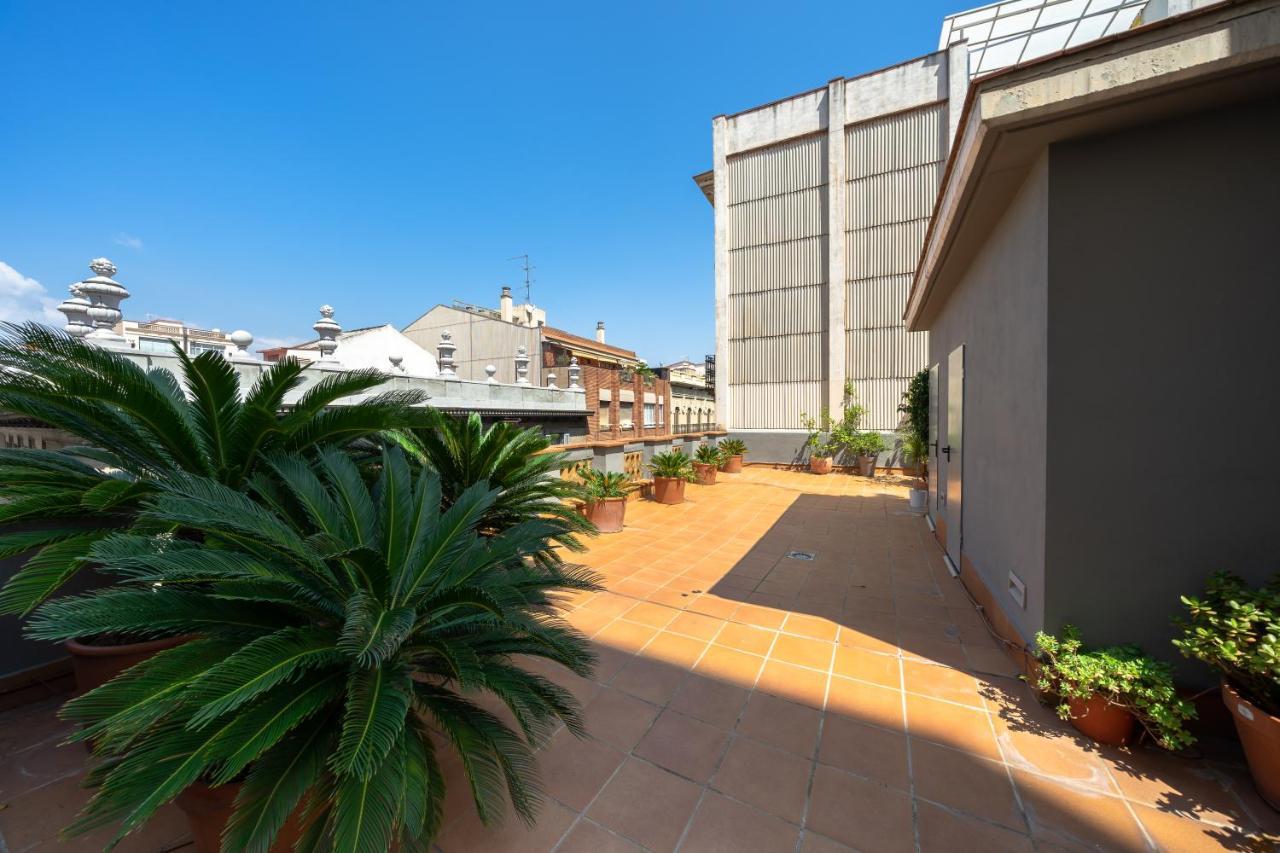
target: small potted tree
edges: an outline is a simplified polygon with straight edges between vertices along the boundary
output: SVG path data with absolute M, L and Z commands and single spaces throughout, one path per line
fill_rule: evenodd
M 1039 662 L 1033 682 L 1038 691 L 1061 699 L 1056 709 L 1059 716 L 1085 735 L 1101 743 L 1118 746 L 1129 742 L 1139 724 L 1161 747 L 1177 751 L 1195 742 L 1183 725 L 1196 714 L 1191 703 L 1178 697 L 1169 664 L 1146 657 L 1138 647 L 1130 645 L 1085 650 L 1077 628 L 1066 625 L 1060 638 L 1040 632 L 1035 636 Z
M 1222 696 L 1232 716 L 1257 790 L 1272 807 L 1280 810 L 1280 574 L 1260 589 L 1253 589 L 1238 576 L 1221 571 L 1211 577 L 1201 598 L 1181 597 L 1190 617 L 1176 621 L 1184 635 L 1172 642 L 1184 656 L 1202 661 L 1217 669 L 1222 677 Z
M 602 533 L 620 532 L 624 526 L 626 498 L 637 487 L 624 473 L 597 471 L 585 464 L 578 469 L 584 494 L 583 515 Z
M 695 471 L 696 481 L 699 485 L 714 485 L 716 481 L 716 475 L 717 469 L 723 460 L 723 455 L 719 448 L 712 445 L 704 444 L 699 446 L 694 456 L 693 467 Z
M 847 442 L 846 446 L 850 453 L 855 456 L 859 474 L 863 476 L 874 477 L 876 471 L 878 456 L 888 448 L 880 432 L 872 431 L 857 431 Z
M 904 438 L 903 449 L 904 457 L 916 460 L 914 476 L 909 493 L 910 507 L 914 510 L 923 510 L 926 505 L 928 493 L 927 488 L 927 447 L 926 440 L 920 435 L 912 431 Z
M 822 439 L 822 433 L 831 433 L 832 423 L 829 411 L 825 407 L 817 418 L 802 412 L 800 418 L 801 425 L 808 433 L 805 443 L 809 453 L 809 466 L 812 473 L 822 475 L 829 474 L 833 467 L 833 455 L 835 451 L 833 444 Z
M 655 454 L 647 465 L 654 478 L 654 497 L 657 502 L 665 504 L 678 504 L 683 502 L 685 483 L 694 481 L 695 475 L 691 460 L 683 452 L 674 450 Z
M 724 456 L 719 469 L 726 473 L 740 473 L 742 469 L 743 457 L 747 451 L 747 445 L 742 440 L 729 438 L 720 441 L 718 446 Z

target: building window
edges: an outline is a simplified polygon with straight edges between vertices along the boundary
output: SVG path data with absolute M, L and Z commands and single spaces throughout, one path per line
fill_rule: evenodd
M 620 404 L 620 426 L 624 429 L 629 429 L 633 427 L 633 402 L 623 400 Z
M 206 352 L 211 352 L 221 354 L 225 353 L 225 346 L 217 344 L 190 342 L 189 345 L 189 354 L 193 356 L 199 355 Z
M 647 402 L 643 404 L 644 423 L 644 427 L 649 428 L 656 426 L 657 422 L 656 417 L 656 404 Z
M 162 354 L 171 354 L 173 351 L 172 341 L 168 339 L 162 338 L 139 337 L 137 347 L 140 352 Z
M 606 400 L 601 400 L 598 404 L 598 427 L 603 428 L 609 427 L 611 423 L 611 402 Z
M 659 426 L 665 425 L 665 407 L 664 403 L 659 403 L 657 407 L 657 421 Z

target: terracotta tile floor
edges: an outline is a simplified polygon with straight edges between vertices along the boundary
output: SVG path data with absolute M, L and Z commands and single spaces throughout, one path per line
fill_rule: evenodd
M 458 780 L 456 761 L 446 766 L 453 783 L 439 851 L 799 851 L 1210 850 L 1273 849 L 1280 817 L 1257 798 L 1233 744 L 1205 743 L 1205 760 L 1189 761 L 1144 748 L 1126 751 L 1095 748 L 1035 702 L 985 630 L 958 582 L 949 578 L 925 522 L 908 511 L 903 488 L 884 481 L 749 468 L 713 487 L 688 486 L 686 504 L 672 507 L 636 500 L 629 505 L 626 531 L 596 539 L 581 560 L 605 575 L 609 590 L 573 601 L 567 618 L 593 638 L 601 658 L 594 682 L 546 670 L 584 703 L 591 740 L 578 741 L 562 730 L 539 752 L 545 803 L 536 826 L 528 829 L 512 818 L 497 829 L 480 827 Z M 101 837 L 64 845 L 50 840 L 84 799 L 77 785 L 84 753 L 55 745 L 64 733 L 44 703 L 0 715 L 0 849 L 101 849 Z M 172 806 L 123 850 L 160 851 L 180 848 L 186 837 Z M 789 558 L 792 549 L 812 552 L 811 561 Z

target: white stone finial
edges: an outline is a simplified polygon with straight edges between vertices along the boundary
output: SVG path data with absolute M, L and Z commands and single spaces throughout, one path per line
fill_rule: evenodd
M 547 375 L 547 388 L 557 389 L 558 387 L 556 380 L 556 376 L 554 372 L 549 372 Z
M 576 357 L 572 355 L 568 369 L 569 381 L 569 389 L 580 389 L 581 368 Z
M 405 369 L 402 365 L 403 359 L 403 355 L 396 353 L 391 353 L 387 356 L 391 366 L 391 372 L 404 373 Z
M 128 341 L 115 331 L 114 327 L 122 318 L 120 303 L 131 295 L 129 291 L 111 278 L 117 271 L 117 267 L 105 258 L 97 258 L 90 261 L 89 268 L 95 275 L 75 285 L 81 295 L 89 300 L 89 306 L 86 313 L 94 328 L 85 336 L 86 340 L 102 346 L 114 348 L 128 348 Z
M 327 367 L 337 366 L 338 361 L 335 355 L 338 344 L 336 339 L 342 328 L 333 318 L 334 310 L 330 305 L 326 304 L 320 307 L 321 318 L 314 323 L 312 328 L 319 337 L 317 347 L 321 353 L 320 364 Z
M 487 377 L 485 382 L 492 384 L 497 384 L 496 375 L 497 369 L 495 365 L 489 364 L 484 368 Z
M 517 384 L 526 385 L 531 384 L 528 378 L 530 359 L 525 345 L 518 346 L 515 358 L 515 367 L 517 379 Z
M 93 327 L 88 314 L 90 302 L 82 295 L 78 281 L 69 286 L 70 297 L 62 302 L 56 309 L 66 317 L 65 331 L 74 338 L 83 338 L 91 332 Z
M 441 332 L 441 339 L 437 346 L 438 354 L 437 359 L 441 378 L 457 378 L 454 356 L 457 347 L 452 341 L 452 334 L 450 330 L 446 329 Z
M 229 357 L 234 361 L 254 361 L 256 360 L 247 348 L 253 343 L 254 338 L 252 334 L 245 330 L 235 330 L 227 336 L 228 341 L 236 347 L 235 351 Z

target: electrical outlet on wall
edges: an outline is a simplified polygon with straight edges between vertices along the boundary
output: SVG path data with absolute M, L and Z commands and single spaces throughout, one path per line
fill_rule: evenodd
M 1010 596 L 1021 608 L 1025 609 L 1026 605 L 1026 588 L 1025 584 L 1017 575 L 1010 571 L 1008 575 L 1008 592 Z

